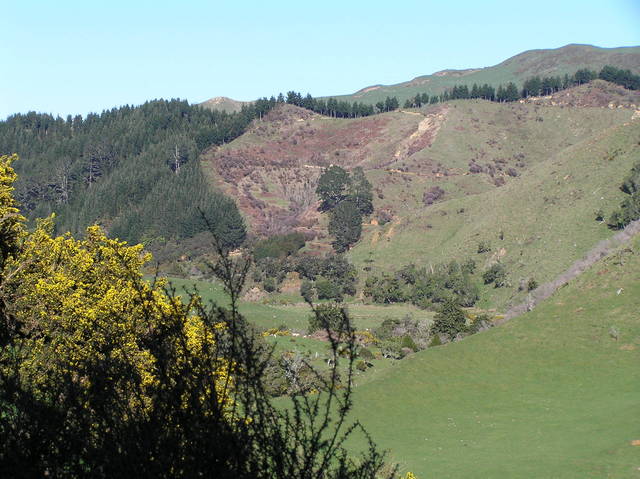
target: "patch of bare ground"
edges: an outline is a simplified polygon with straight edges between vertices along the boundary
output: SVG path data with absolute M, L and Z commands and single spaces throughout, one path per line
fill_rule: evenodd
M 442 105 L 426 115 L 417 126 L 416 130 L 407 137 L 401 140 L 391 161 L 381 166 L 387 166 L 395 162 L 403 160 L 417 152 L 432 145 L 442 125 L 446 119 L 449 109 L 448 105 Z M 414 112 L 404 112 L 408 114 Z
M 315 192 L 318 178 L 323 168 L 334 163 L 348 169 L 371 162 L 372 153 L 384 147 L 392 148 L 399 140 L 389 130 L 389 125 L 398 119 L 389 114 L 348 120 L 326 118 L 304 109 L 289 105 L 281 105 L 270 112 L 261 120 L 255 121 L 246 135 L 225 146 L 211 149 L 202 155 L 205 165 L 213 170 L 218 186 L 235 198 L 256 234 L 267 235 L 295 230 L 312 239 L 322 234 L 319 224 L 320 215 L 317 211 Z M 410 138 L 411 142 L 420 141 L 423 135 L 428 134 L 423 126 Z
M 439 71 L 433 74 L 433 76 L 440 77 L 446 76 L 453 77 L 463 77 L 479 71 L 482 69 L 472 69 L 456 70 L 448 69 L 446 70 Z
M 372 86 L 363 89 L 357 92 L 356 93 L 354 96 L 360 96 L 363 94 L 380 89 L 382 87 L 380 86 Z

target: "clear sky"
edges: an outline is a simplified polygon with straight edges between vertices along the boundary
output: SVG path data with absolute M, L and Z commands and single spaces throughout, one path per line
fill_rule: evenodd
M 559 47 L 569 43 L 585 43 L 603 47 L 640 45 L 640 0 L 558 0 L 553 2 L 489 1 L 376 1 L 325 0 L 321 1 L 237 1 L 49 0 L 2 0 L 0 54 L 0 120 L 12 113 L 33 110 L 63 115 L 96 111 L 124 104 L 138 104 L 152 98 L 182 98 L 198 103 L 214 96 L 227 96 L 244 101 L 293 89 L 316 96 L 348 94 L 368 85 L 396 83 L 447 68 L 488 67 L 525 50 Z

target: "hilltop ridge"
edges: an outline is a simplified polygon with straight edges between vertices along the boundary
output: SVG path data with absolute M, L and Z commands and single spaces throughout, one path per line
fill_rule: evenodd
M 199 105 L 212 110 L 224 111 L 229 113 L 238 112 L 240 111 L 243 105 L 249 104 L 252 102 L 247 102 L 235 100 L 231 98 L 223 96 L 217 96 L 204 101 Z
M 471 87 L 472 83 L 497 85 L 513 82 L 520 86 L 524 80 L 533 76 L 555 76 L 570 75 L 581 69 L 599 70 L 606 65 L 629 70 L 636 74 L 640 73 L 640 46 L 632 46 L 609 48 L 604 48 L 586 44 L 569 44 L 555 49 L 531 49 L 515 55 L 493 66 L 458 69 L 443 69 L 427 75 L 419 75 L 410 80 L 394 84 L 372 84 L 364 87 L 351 94 L 333 95 L 327 98 L 373 104 L 384 99 L 388 96 L 395 96 L 402 102 L 418 93 L 440 94 L 457 84 L 466 84 Z M 207 108 L 229 112 L 236 112 L 251 102 L 235 100 L 224 96 L 216 96 L 199 104 Z
M 431 74 L 418 76 L 408 81 L 390 85 L 376 84 L 362 88 L 352 94 L 342 95 L 335 97 L 343 100 L 356 101 L 372 104 L 383 99 L 387 96 L 396 96 L 402 102 L 418 93 L 439 94 L 456 84 L 481 84 L 486 83 L 495 85 L 512 81 L 519 85 L 528 77 L 539 75 L 560 76 L 573 73 L 578 70 L 584 68 L 599 70 L 607 64 L 624 69 L 628 69 L 635 73 L 640 73 L 640 46 L 609 48 L 603 48 L 590 45 L 570 44 L 556 49 L 534 49 L 520 53 L 493 66 L 462 69 L 444 69 Z

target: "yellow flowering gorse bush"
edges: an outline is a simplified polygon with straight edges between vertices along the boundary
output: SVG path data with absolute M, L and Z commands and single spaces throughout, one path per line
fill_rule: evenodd
M 15 176 L 10 163 L 16 158 L 1 156 L 0 161 L 0 468 L 6 477 L 236 477 L 240 478 L 343 477 L 370 479 L 382 468 L 382 457 L 369 440 L 369 455 L 362 461 L 351 461 L 342 445 L 357 426 L 342 426 L 351 403 L 351 383 L 341 387 L 338 372 L 339 349 L 352 359 L 356 340 L 350 336 L 351 353 L 332 343 L 334 367 L 310 394 L 291 398 L 293 414 L 272 403 L 263 379 L 270 352 L 236 308 L 250 262 L 232 260 L 215 240 L 219 259 L 215 268 L 231 297 L 231 307 L 204 306 L 198 294 L 187 294 L 188 300 L 181 300 L 163 281 L 145 282 L 141 270 L 151 257 L 141 247 L 108 238 L 98 226 L 88 228 L 84 239 L 53 235 L 53 217 L 38 222 L 34 231 L 28 231 L 12 195 Z M 312 370 L 307 376 L 317 378 Z
M 26 232 L 11 193 L 15 175 L 10 165 L 14 157 L 1 157 L 0 162 L 0 216 L 3 220 L 2 229 L 11 229 L 15 253 L 7 256 L 3 269 L 2 293 L 11 298 L 9 311 L 23 327 L 23 336 L 14 349 L 20 355 L 20 377 L 37 393 L 52 381 L 61 381 L 70 378 L 88 390 L 96 379 L 118 383 L 122 394 L 135 407 L 148 408 L 151 395 L 158 384 L 157 359 L 147 344 L 158 328 L 179 332 L 171 337 L 175 344 L 167 346 L 174 356 L 172 366 L 177 374 L 185 368 L 190 358 L 215 350 L 215 327 L 206 326 L 200 316 L 191 313 L 200 300 L 196 295 L 185 305 L 180 298 L 165 294 L 163 279 L 152 284 L 143 279 L 141 269 L 152 257 L 143 251 L 142 245 L 128 246 L 126 242 L 108 239 L 99 226 L 88 227 L 84 240 L 77 240 L 68 233 L 62 236 L 53 236 L 53 218 L 39 221 L 33 233 Z M 229 401 L 228 367 L 221 361 L 214 371 L 211 384 L 217 386 L 219 401 Z M 105 375 L 95 375 L 103 367 Z M 137 388 L 134 392 L 129 383 L 134 383 Z M 227 397 L 219 398 L 223 390 Z

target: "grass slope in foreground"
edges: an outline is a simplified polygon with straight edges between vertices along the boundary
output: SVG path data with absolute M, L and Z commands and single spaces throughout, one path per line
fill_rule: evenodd
M 356 413 L 381 447 L 390 449 L 393 458 L 421 477 L 455 478 L 554 477 L 571 478 L 640 477 L 640 448 L 630 442 L 640 438 L 640 272 L 640 237 L 633 244 L 599 262 L 532 312 L 515 319 L 503 326 L 449 345 L 427 350 L 406 359 L 371 382 L 356 389 Z

